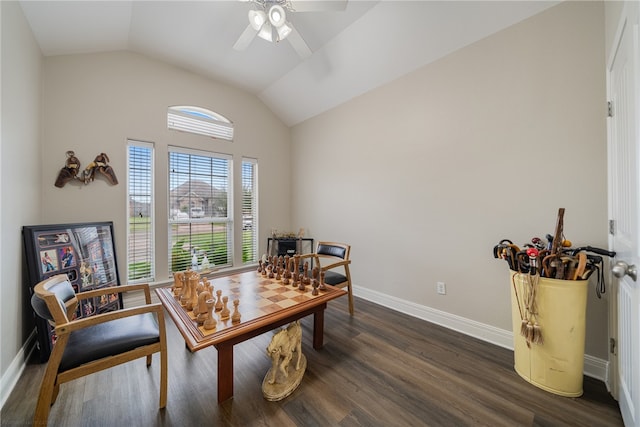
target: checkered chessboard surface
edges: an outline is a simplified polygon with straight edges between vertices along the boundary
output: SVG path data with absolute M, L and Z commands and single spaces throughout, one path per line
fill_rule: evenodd
M 239 304 L 238 308 L 241 315 L 241 323 L 280 311 L 287 308 L 300 304 L 322 295 L 323 291 L 319 291 L 317 296 L 312 295 L 313 288 L 309 284 L 303 292 L 290 284 L 285 286 L 281 280 L 269 279 L 255 272 L 242 273 L 242 275 L 210 279 L 210 283 L 214 286 L 214 296 L 217 290 L 222 290 L 221 297 L 228 296 L 227 306 L 233 314 L 233 300 L 238 298 Z M 232 326 L 231 319 L 221 320 L 220 311 L 213 311 L 217 321 L 216 328 L 207 330 L 202 326 L 197 326 L 201 333 L 206 336 Z M 190 311 L 188 316 L 195 322 L 195 315 Z

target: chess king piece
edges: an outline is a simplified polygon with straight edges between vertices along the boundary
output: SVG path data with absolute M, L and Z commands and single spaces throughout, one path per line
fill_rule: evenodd
M 306 359 L 301 350 L 301 344 L 302 330 L 298 320 L 289 324 L 287 328 L 283 328 L 274 335 L 267 349 L 267 355 L 272 359 L 272 367 L 267 373 L 262 383 L 263 396 L 270 401 L 279 401 L 290 395 L 298 386 L 301 382 L 306 368 Z M 291 363 L 295 359 L 295 363 Z

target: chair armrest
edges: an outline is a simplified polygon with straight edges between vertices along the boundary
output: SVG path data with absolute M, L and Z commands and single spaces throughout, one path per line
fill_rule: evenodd
M 330 262 L 329 264 L 323 265 L 320 263 L 320 259 L 318 259 L 318 264 L 320 267 L 321 271 L 325 271 L 341 266 L 347 266 L 352 262 L 349 260 L 345 260 L 340 258 L 327 255 L 319 255 L 319 256 L 323 262 Z
M 74 320 L 62 325 L 55 327 L 55 333 L 58 335 L 70 333 L 74 331 L 121 318 L 129 317 L 147 313 L 158 313 L 158 319 L 163 319 L 163 309 L 161 303 L 156 303 L 130 308 L 108 312 L 84 318 Z
M 319 265 L 319 260 L 317 254 L 313 253 L 307 253 L 309 254 L 305 254 L 299 255 L 299 259 L 304 262 L 303 260 L 310 258 L 313 258 L 313 262 Z
M 140 290 L 144 290 L 146 304 L 151 304 L 151 297 L 149 285 L 145 283 L 146 284 L 138 284 L 126 285 L 114 286 L 99 288 L 87 291 L 76 293 L 76 297 L 79 299 L 85 299 L 89 298 L 108 294 L 119 293 L 123 293 Z

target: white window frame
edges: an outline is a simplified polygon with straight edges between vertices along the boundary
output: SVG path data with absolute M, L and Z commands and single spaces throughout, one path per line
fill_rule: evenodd
M 127 201 L 126 205 L 127 243 L 126 267 L 127 283 L 153 282 L 155 279 L 155 220 L 154 209 L 155 181 L 154 176 L 155 152 L 155 148 L 153 143 L 129 139 L 127 141 Z M 132 180 L 137 174 L 131 169 L 131 150 L 134 146 L 150 151 L 149 170 L 148 170 L 150 182 L 146 184 L 149 189 L 149 193 L 145 195 L 147 202 L 146 212 L 131 212 L 130 202 L 135 195 L 132 196 Z M 131 278 L 132 273 L 131 269 L 131 265 L 136 262 L 140 262 L 132 250 L 132 240 L 133 238 L 131 221 L 144 214 L 148 214 L 149 222 L 147 226 L 146 237 L 147 243 L 143 250 L 148 255 L 141 257 L 150 263 L 149 274 L 141 277 Z
M 242 172 L 241 176 L 242 188 L 242 210 L 241 214 L 242 244 L 242 260 L 243 264 L 251 264 L 258 261 L 258 211 L 259 213 L 258 204 L 258 160 L 254 158 L 242 157 Z M 244 188 L 245 184 L 244 173 L 244 167 L 245 163 L 251 164 L 253 169 L 253 181 L 251 184 L 251 203 L 252 207 L 250 227 L 252 235 L 251 237 L 252 255 L 247 261 L 244 256 L 245 250 L 245 241 L 244 237 L 245 233 L 245 211 Z
M 168 129 L 191 133 L 229 141 L 233 141 L 234 135 L 234 124 L 228 119 L 220 114 L 204 108 L 195 106 L 169 106 L 167 114 L 167 123 Z
M 177 249 L 172 247 L 174 235 L 173 227 L 181 225 L 186 225 L 189 229 L 189 245 L 194 244 L 191 238 L 193 225 L 224 224 L 226 235 L 226 264 L 215 264 L 216 259 L 211 256 L 207 256 L 207 260 L 210 268 L 216 267 L 232 267 L 234 263 L 233 209 L 234 192 L 233 185 L 233 158 L 231 155 L 214 152 L 197 150 L 174 146 L 169 146 L 167 150 L 168 162 L 167 166 L 168 170 L 169 184 L 167 187 L 168 194 L 167 196 L 168 204 L 167 208 L 169 213 L 168 230 L 168 267 L 169 273 L 173 273 L 173 251 Z M 176 209 L 172 206 L 171 187 L 171 157 L 172 153 L 186 154 L 192 156 L 198 156 L 222 159 L 226 161 L 228 166 L 227 175 L 227 208 L 226 217 L 214 217 L 192 218 L 189 214 L 188 218 L 171 216 L 172 209 Z M 201 252 L 196 253 L 197 261 L 197 266 L 190 263 L 188 266 L 199 270 L 203 269 L 202 263 L 204 258 Z

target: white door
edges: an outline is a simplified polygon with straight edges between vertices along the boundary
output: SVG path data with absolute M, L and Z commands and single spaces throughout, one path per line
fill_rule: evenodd
M 634 266 L 640 266 L 640 211 L 638 207 L 640 196 L 640 141 L 638 113 L 639 68 L 638 63 L 638 13 L 637 2 L 628 2 L 617 34 L 616 47 L 608 68 L 608 93 L 611 106 L 611 116 L 608 122 L 609 140 L 609 201 L 610 217 L 613 221 L 610 239 L 611 249 L 617 252 L 613 273 L 617 278 L 613 278 L 614 300 L 612 306 L 613 312 L 617 312 L 617 361 L 616 392 L 625 426 L 640 426 L 640 283 L 634 279 Z

